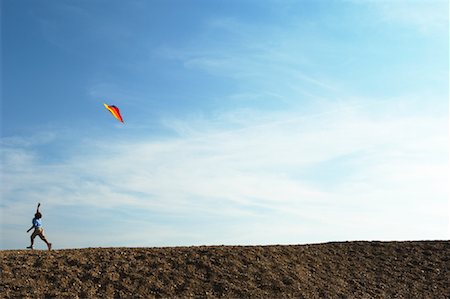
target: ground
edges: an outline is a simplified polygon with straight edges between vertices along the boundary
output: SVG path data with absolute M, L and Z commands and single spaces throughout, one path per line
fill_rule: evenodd
M 97 248 L 44 251 L 8 250 L 0 251 L 0 298 L 46 298 L 51 297 L 66 298 L 145 298 L 178 297 L 215 298 L 219 297 L 234 298 L 444 298 L 450 298 L 450 241 L 415 241 L 411 242 L 348 242 L 305 245 L 169 247 L 163 248 Z

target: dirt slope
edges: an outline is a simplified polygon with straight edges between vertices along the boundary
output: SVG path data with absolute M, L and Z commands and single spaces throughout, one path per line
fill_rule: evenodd
M 280 246 L 228 246 L 149 248 L 98 248 L 46 251 L 34 251 L 16 250 L 0 251 L 1 271 L 0 298 L 46 297 L 113 297 L 118 298 L 188 297 L 277 298 L 287 297 L 306 298 L 450 298 L 450 241 L 421 241 L 417 242 L 354 242 Z

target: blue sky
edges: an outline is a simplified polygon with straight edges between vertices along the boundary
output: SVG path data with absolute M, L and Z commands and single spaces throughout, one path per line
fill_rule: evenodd
M 2 49 L 0 249 L 23 248 L 28 245 L 27 233 L 38 201 L 42 203 L 44 227 L 55 248 L 119 246 L 167 246 L 227 244 L 287 244 L 355 240 L 397 240 L 448 239 L 450 235 L 448 98 L 449 68 L 448 1 L 91 1 L 49 1 L 4 0 L 1 4 L 1 27 Z M 103 106 L 103 102 L 120 107 L 125 124 L 118 123 Z

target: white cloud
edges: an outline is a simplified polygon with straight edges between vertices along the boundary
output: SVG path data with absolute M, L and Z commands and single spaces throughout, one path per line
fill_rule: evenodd
M 44 201 L 55 209 L 64 206 L 81 206 L 94 209 L 108 208 L 113 210 L 125 207 L 158 215 L 177 215 L 183 219 L 204 219 L 211 216 L 227 220 L 213 228 L 196 227 L 196 234 L 184 240 L 184 244 L 221 242 L 211 229 L 221 229 L 225 242 L 281 243 L 338 239 L 446 238 L 448 233 L 442 225 L 449 216 L 447 211 L 449 170 L 448 165 L 448 119 L 425 114 L 404 116 L 404 111 L 375 114 L 376 110 L 392 109 L 392 103 L 382 102 L 377 106 L 353 106 L 340 110 L 332 109 L 311 116 L 299 117 L 294 112 L 281 116 L 276 114 L 273 119 L 238 129 L 230 129 L 223 126 L 208 127 L 206 119 L 186 124 L 188 134 L 165 140 L 125 140 L 120 143 L 110 140 L 98 140 L 82 147 L 90 147 L 90 151 L 70 151 L 73 155 L 55 165 L 40 162 L 31 149 L 16 146 L 2 149 L 5 163 L 2 172 L 5 180 L 2 189 L 2 225 L 19 225 L 25 217 L 24 209 L 38 201 Z M 149 230 L 188 231 L 183 224 L 156 225 L 146 223 L 136 233 L 136 240 L 124 239 L 125 244 L 133 244 Z M 134 220 L 145 222 L 143 217 L 124 222 L 120 224 L 131 229 Z M 169 244 L 175 237 L 169 233 L 166 238 L 161 237 L 161 244 Z M 336 168 L 333 162 L 346 156 L 346 162 Z M 318 166 L 320 175 L 312 175 Z M 236 228 L 246 222 L 245 228 Z M 183 126 L 179 120 L 176 126 Z M 98 242 L 108 242 L 100 238 Z

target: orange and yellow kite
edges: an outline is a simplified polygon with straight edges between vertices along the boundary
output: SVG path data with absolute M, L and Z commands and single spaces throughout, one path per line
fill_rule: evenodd
M 105 108 L 110 111 L 113 116 L 121 122 L 123 123 L 123 120 L 121 116 L 120 111 L 116 106 L 112 105 L 110 105 L 104 104 Z

